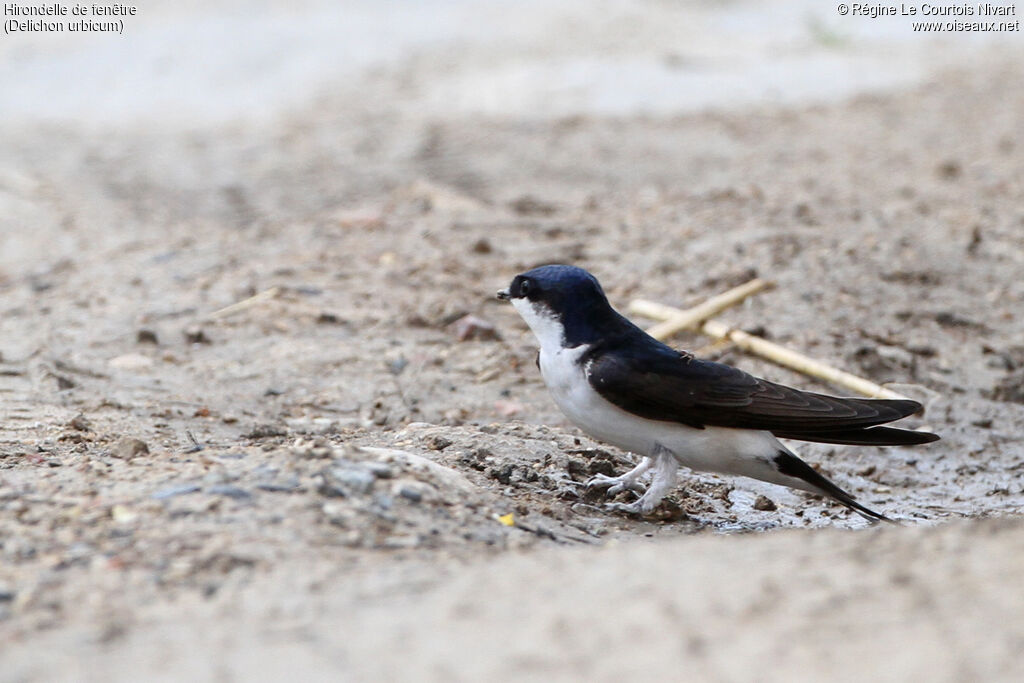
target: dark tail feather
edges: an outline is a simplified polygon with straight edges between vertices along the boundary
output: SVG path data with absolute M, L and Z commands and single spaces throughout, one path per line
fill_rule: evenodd
M 922 404 L 916 401 L 908 399 L 855 399 L 862 404 L 869 404 L 873 406 L 884 406 L 895 410 L 899 412 L 901 417 L 906 417 L 921 412 L 923 408 Z
M 891 519 L 860 504 L 851 495 L 823 476 L 806 463 L 791 453 L 780 451 L 774 459 L 775 464 L 781 474 L 797 478 L 805 481 L 842 504 L 860 514 L 871 522 L 883 521 L 894 523 Z
M 874 427 L 870 428 L 842 431 L 802 432 L 773 431 L 774 436 L 811 442 L 853 445 L 919 445 L 939 440 L 939 436 L 932 433 L 907 430 L 890 427 Z

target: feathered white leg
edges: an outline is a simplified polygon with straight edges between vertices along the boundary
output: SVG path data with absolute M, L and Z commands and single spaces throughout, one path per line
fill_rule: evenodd
M 679 463 L 671 452 L 664 448 L 659 446 L 652 457 L 648 458 L 653 468 L 653 475 L 651 483 L 644 494 L 634 503 L 626 504 L 610 504 L 611 508 L 630 513 L 639 514 L 647 514 L 654 510 L 665 496 L 675 485 Z
M 652 467 L 654 460 L 650 457 L 644 457 L 638 465 L 624 474 L 616 477 L 611 477 L 601 474 L 597 474 L 587 482 L 586 487 L 608 487 L 607 495 L 613 496 L 625 490 L 630 490 L 639 493 L 644 493 L 644 488 L 638 480 Z

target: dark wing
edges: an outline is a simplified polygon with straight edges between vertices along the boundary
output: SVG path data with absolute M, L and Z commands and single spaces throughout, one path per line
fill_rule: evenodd
M 782 438 L 849 444 L 905 444 L 935 441 L 936 435 L 889 428 L 869 428 L 908 416 L 920 410 L 922 406 L 915 401 L 840 398 L 803 391 L 757 378 L 745 372 L 722 364 L 695 359 L 664 346 L 651 344 L 638 348 L 622 347 L 593 354 L 588 360 L 588 378 L 594 389 L 613 404 L 648 419 L 677 422 L 699 429 L 707 425 L 771 431 Z

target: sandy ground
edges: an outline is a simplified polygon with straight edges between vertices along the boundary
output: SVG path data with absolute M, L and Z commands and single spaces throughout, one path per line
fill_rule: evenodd
M 288 675 L 314 680 L 619 680 L 632 676 L 713 680 L 1016 680 L 1022 675 L 1024 530 L 1024 277 L 1023 66 L 1003 53 L 917 79 L 914 86 L 811 104 L 779 103 L 682 113 L 496 114 L 482 106 L 422 107 L 426 84 L 453 56 L 437 49 L 262 119 L 173 124 L 38 121 L 12 115 L 3 125 L 0 198 L 0 680 L 272 680 Z M 875 528 L 828 501 L 754 482 L 683 472 L 678 490 L 647 520 L 610 512 L 584 482 L 596 473 L 623 472 L 633 457 L 587 439 L 559 416 L 535 371 L 533 339 L 513 311 L 492 298 L 516 272 L 546 262 L 572 262 L 594 271 L 620 309 L 637 296 L 686 307 L 757 274 L 779 284 L 722 319 L 918 397 L 928 409 L 907 423 L 941 433 L 943 441 L 913 450 L 800 445 L 799 452 L 871 506 L 901 521 L 900 527 Z M 724 347 L 706 353 L 773 379 L 819 391 L 831 388 Z M 462 341 L 456 321 L 471 313 L 494 330 Z M 683 335 L 679 346 L 703 348 L 709 340 Z

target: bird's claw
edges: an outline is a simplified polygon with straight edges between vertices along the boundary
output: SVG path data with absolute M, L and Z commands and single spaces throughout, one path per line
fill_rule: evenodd
M 606 508 L 613 511 L 642 516 L 650 513 L 653 509 L 646 505 L 642 499 L 630 503 L 607 503 Z
M 637 481 L 633 478 L 621 477 L 612 477 L 601 474 L 595 474 L 586 484 L 586 488 L 607 488 L 607 495 L 612 496 L 627 490 L 642 494 L 645 488 Z

